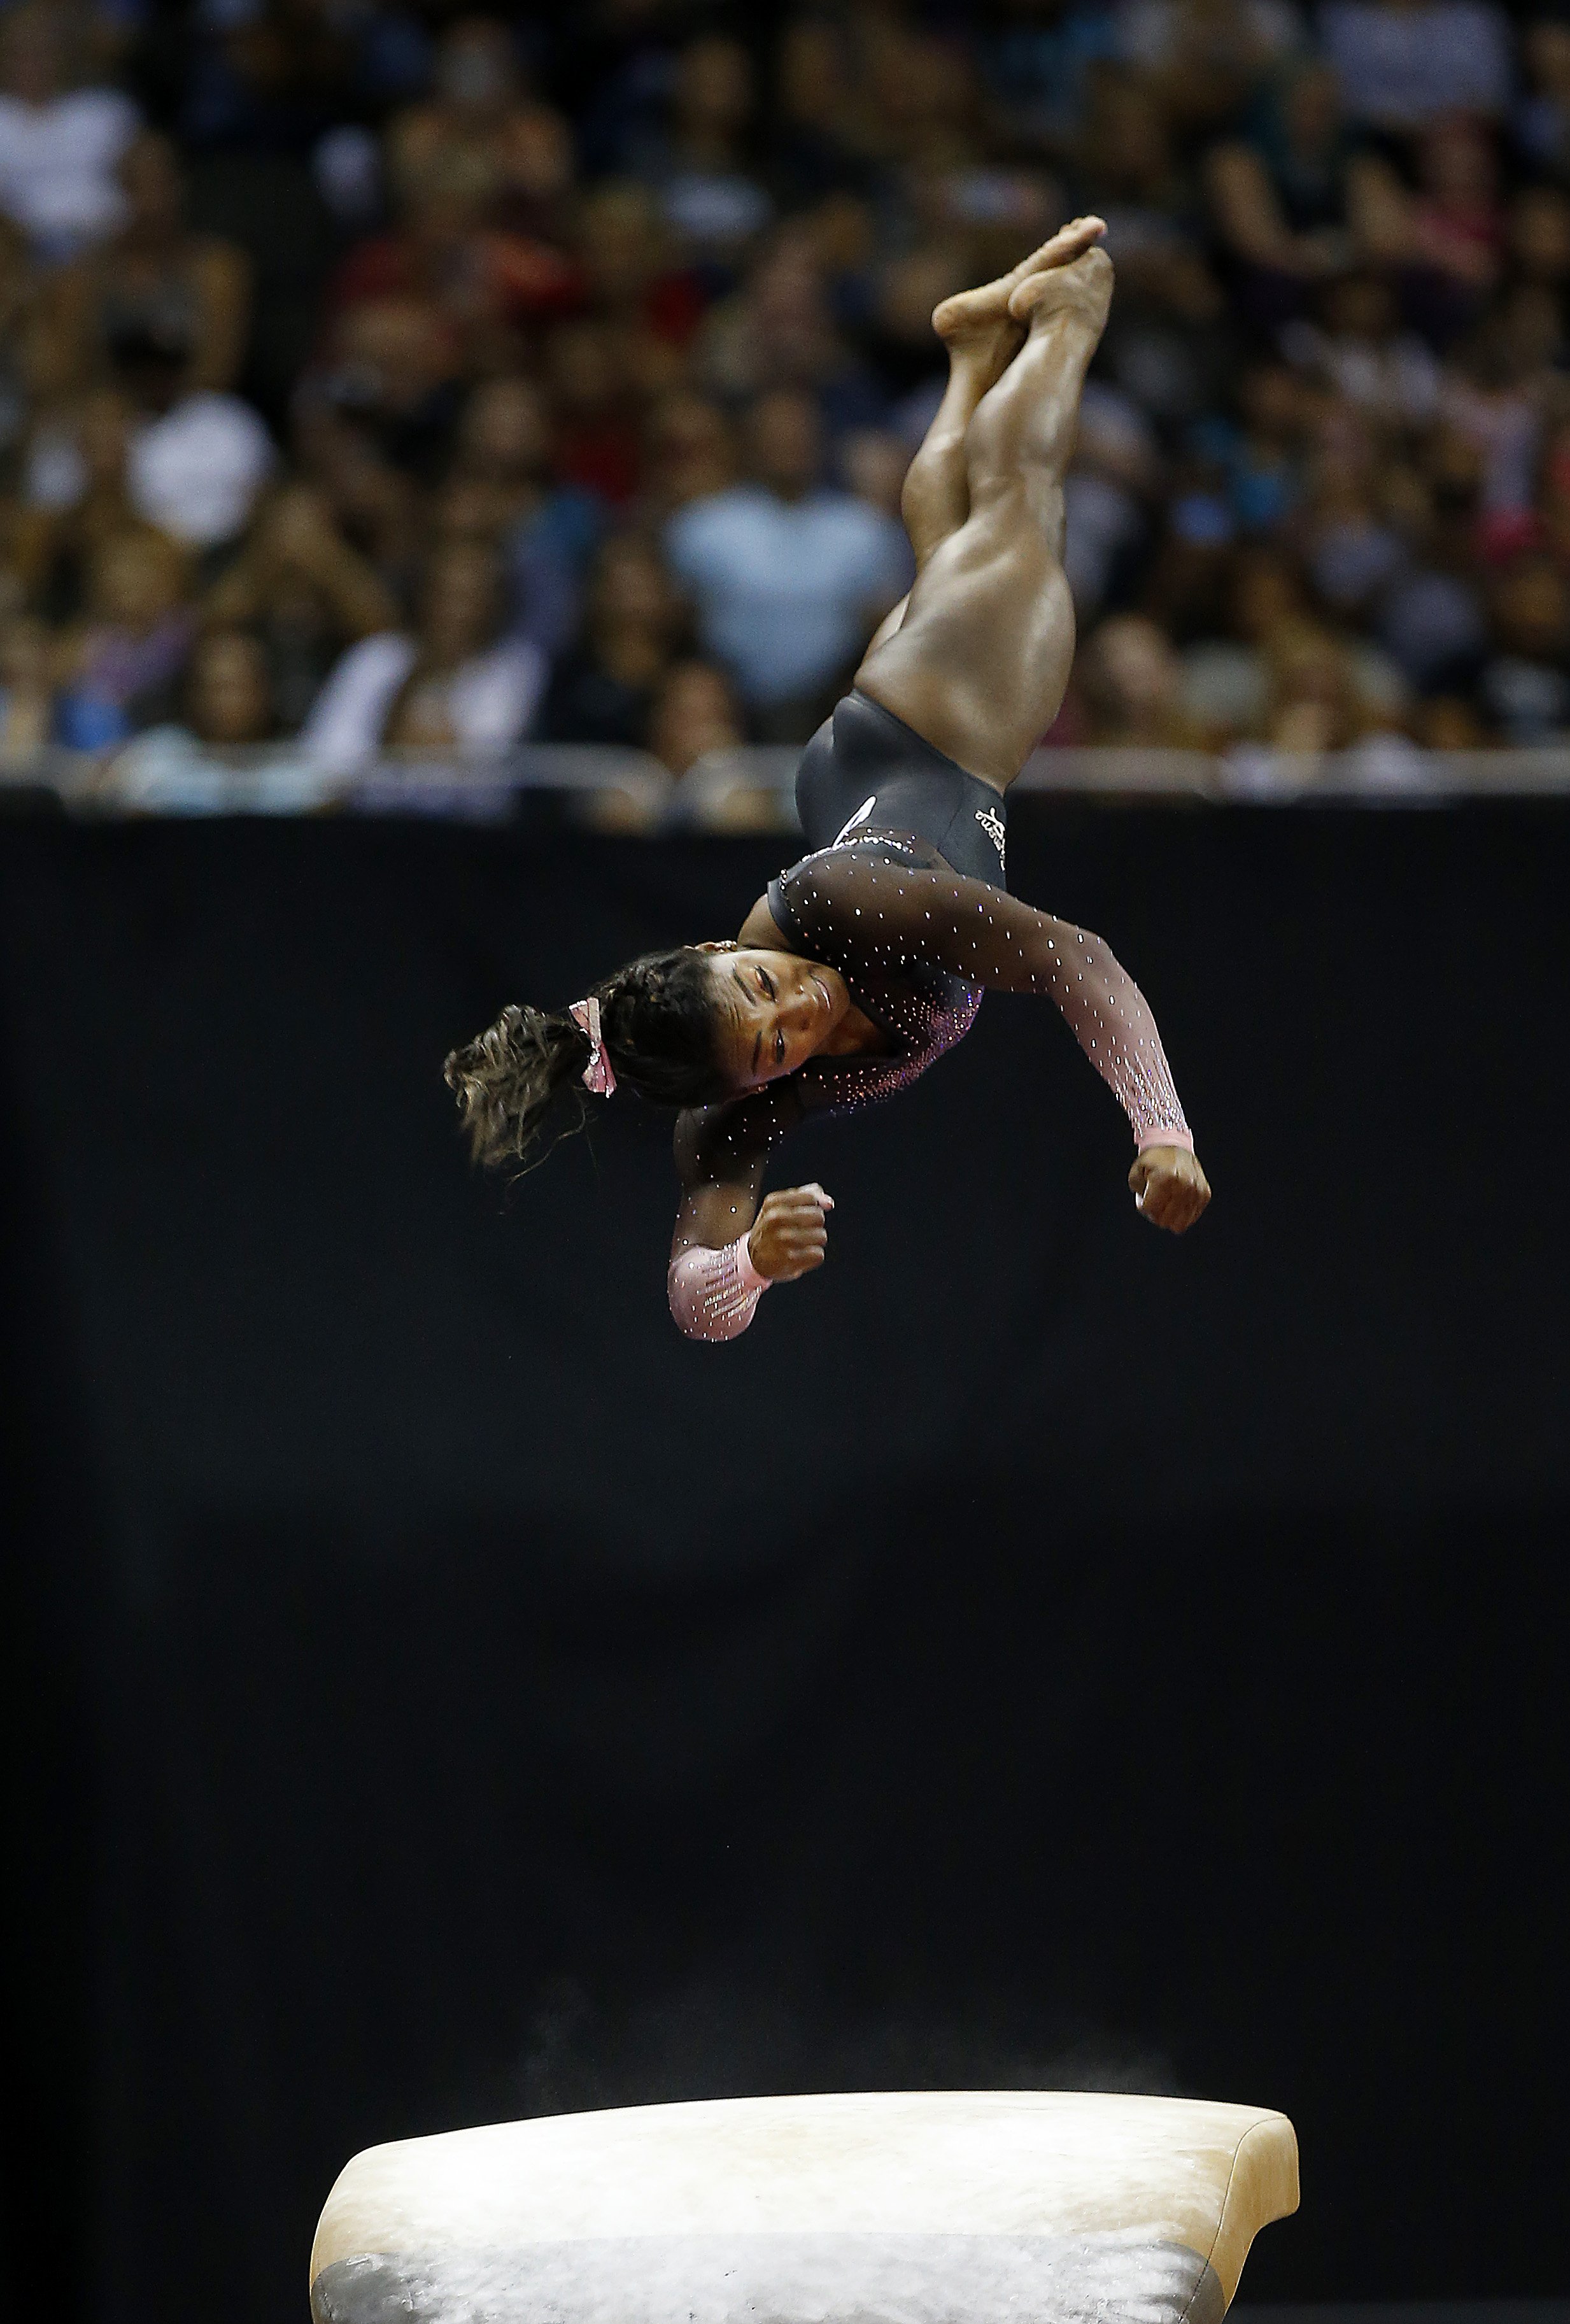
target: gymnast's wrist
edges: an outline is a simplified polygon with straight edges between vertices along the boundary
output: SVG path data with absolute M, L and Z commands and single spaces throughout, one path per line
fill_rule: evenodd
M 751 1251 L 751 1235 L 754 1229 L 749 1228 L 733 1247 L 741 1287 L 747 1292 L 758 1292 L 770 1287 L 772 1278 L 762 1273 L 754 1264 Z
M 1191 1154 L 1196 1150 L 1192 1132 L 1186 1126 L 1179 1129 L 1162 1127 L 1142 1130 L 1137 1133 L 1137 1151 L 1141 1155 L 1155 1148 L 1167 1147 L 1175 1148 Z

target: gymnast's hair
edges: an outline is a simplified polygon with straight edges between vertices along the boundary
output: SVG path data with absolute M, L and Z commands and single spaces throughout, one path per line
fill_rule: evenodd
M 592 1052 L 588 1036 L 567 1010 L 550 1011 L 513 1004 L 483 1034 L 447 1056 L 444 1077 L 457 1097 L 461 1120 L 476 1161 L 491 1167 L 529 1164 L 557 1100 L 577 1102 L 577 1120 L 566 1120 L 559 1136 L 581 1127 L 586 1110 L 581 1079 Z M 616 1079 L 652 1102 L 680 1108 L 707 1103 L 727 1093 L 714 1055 L 714 994 L 707 954 L 691 946 L 642 956 L 590 990 L 600 1005 L 601 1038 Z

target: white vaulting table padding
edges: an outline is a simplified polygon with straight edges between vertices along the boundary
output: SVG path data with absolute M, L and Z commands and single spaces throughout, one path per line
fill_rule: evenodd
M 310 2260 L 315 2324 L 1221 2324 L 1255 2233 L 1298 2207 L 1298 2147 L 1290 2122 L 1268 2109 L 1175 2099 L 1068 2093 L 848 2094 L 726 2100 L 533 2119 L 370 2148 L 347 2164 L 327 2200 Z

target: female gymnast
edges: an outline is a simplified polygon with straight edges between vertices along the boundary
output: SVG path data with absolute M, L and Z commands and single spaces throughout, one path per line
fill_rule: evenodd
M 1177 1234 L 1192 1225 L 1211 1197 L 1145 999 L 1100 938 L 1010 898 L 1003 884 L 1007 788 L 1059 708 L 1073 657 L 1074 615 L 1061 562 L 1064 475 L 1073 450 L 1082 381 L 1106 322 L 1113 279 L 1097 217 L 1076 219 L 999 281 L 946 300 L 933 317 L 951 362 L 945 398 L 906 478 L 901 508 L 918 564 L 916 583 L 875 634 L 848 694 L 807 747 L 797 775 L 797 804 L 812 852 L 771 883 L 732 942 L 700 944 L 634 960 L 559 1013 L 514 1006 L 446 1063 L 476 1157 L 502 1167 L 527 1156 L 552 1098 L 578 1083 L 605 1096 L 619 1083 L 679 1109 L 674 1146 L 682 1190 L 669 1276 L 670 1310 L 688 1337 L 723 1341 L 746 1329 L 768 1285 L 794 1279 L 823 1264 L 831 1198 L 816 1184 L 759 1194 L 769 1150 L 805 1114 L 864 1106 L 907 1087 L 970 1028 L 986 988 L 1050 995 L 1129 1116 L 1139 1148 L 1129 1182 L 1144 1218 Z

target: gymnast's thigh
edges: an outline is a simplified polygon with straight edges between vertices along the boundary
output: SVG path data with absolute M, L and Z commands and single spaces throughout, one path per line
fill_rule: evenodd
M 857 674 L 856 686 L 966 770 L 1002 788 L 1013 780 L 1060 707 L 1073 659 L 1075 631 L 1072 598 L 1048 533 L 1027 493 L 999 495 L 937 551 L 918 580 L 900 629 L 869 654 Z

